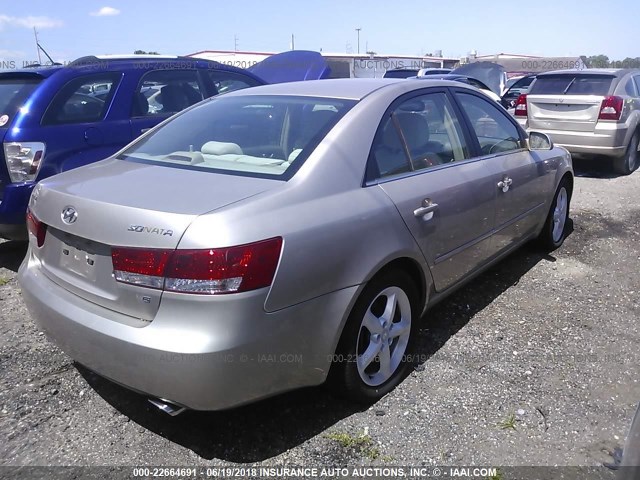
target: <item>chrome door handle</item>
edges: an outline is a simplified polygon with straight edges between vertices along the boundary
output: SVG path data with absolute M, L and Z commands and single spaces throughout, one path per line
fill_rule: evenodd
M 425 198 L 422 203 L 422 206 L 416 209 L 415 209 L 413 213 L 415 217 L 425 217 L 426 215 L 430 215 L 427 217 L 423 220 L 430 220 L 433 216 L 433 212 L 438 208 L 438 204 L 432 202 L 430 198 Z
M 503 190 L 502 191 L 506 193 L 509 189 L 510 186 L 512 185 L 513 181 L 510 177 L 506 176 L 497 184 L 498 189 L 499 188 Z

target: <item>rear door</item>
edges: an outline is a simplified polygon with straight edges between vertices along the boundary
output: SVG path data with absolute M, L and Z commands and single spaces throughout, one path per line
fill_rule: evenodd
M 446 90 L 429 90 L 403 97 L 394 103 L 383 119 L 374 140 L 368 167 L 369 183 L 377 183 L 392 200 L 430 265 L 436 288 L 441 292 L 485 262 L 488 255 L 489 235 L 494 223 L 494 206 L 496 191 L 492 173 L 481 160 L 471 158 L 468 137 L 458 118 L 458 113 Z
M 47 147 L 41 173 L 41 178 L 81 166 L 108 157 L 124 146 L 130 139 L 129 130 L 126 118 L 118 118 L 112 111 L 112 106 L 123 76 L 122 72 L 105 72 L 78 76 L 65 83 L 55 95 L 43 115 L 39 132 Z
M 537 161 L 526 147 L 523 133 L 504 109 L 473 92 L 455 88 L 455 96 L 473 133 L 474 146 L 483 161 L 494 174 L 493 187 L 496 191 L 495 230 L 491 244 L 491 254 L 497 254 L 532 233 L 539 223 L 540 209 L 544 207 L 544 200 L 541 193 L 549 190 L 553 177 L 544 167 L 543 163 Z
M 597 123 L 602 101 L 609 92 L 614 76 L 610 75 L 582 73 L 578 72 L 543 75 L 539 75 L 531 87 L 527 96 L 528 110 L 528 127 L 533 130 L 564 130 L 580 132 L 594 132 Z
M 176 113 L 202 100 L 208 96 L 204 82 L 196 69 L 174 69 L 170 70 L 150 70 L 142 76 L 134 93 L 132 101 L 130 126 L 132 138 L 136 138 L 142 134 Z

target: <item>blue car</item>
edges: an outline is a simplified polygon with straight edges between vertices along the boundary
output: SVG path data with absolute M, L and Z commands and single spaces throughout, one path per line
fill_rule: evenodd
M 175 113 L 208 97 L 243 88 L 271 83 L 328 77 L 331 72 L 318 52 L 292 51 L 270 57 L 256 65 L 253 72 L 207 60 L 185 57 L 149 56 L 83 57 L 65 66 L 39 66 L 18 70 L 0 72 L 0 221 L 0 237 L 11 239 L 26 239 L 25 212 L 32 189 L 39 180 L 108 157 L 140 135 Z

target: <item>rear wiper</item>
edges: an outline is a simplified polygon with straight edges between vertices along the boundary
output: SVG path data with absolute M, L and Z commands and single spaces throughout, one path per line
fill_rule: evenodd
M 573 84 L 576 80 L 577 77 L 573 77 L 572 79 L 566 88 L 564 89 L 563 94 L 567 94 L 568 91 Z

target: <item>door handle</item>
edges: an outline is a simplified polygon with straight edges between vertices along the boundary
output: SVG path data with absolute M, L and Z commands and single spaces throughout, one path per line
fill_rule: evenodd
M 413 213 L 415 217 L 425 217 L 424 220 L 430 220 L 433 216 L 433 212 L 438 208 L 438 204 L 432 202 L 430 198 L 425 198 L 422 203 L 422 206 L 416 209 L 415 209 Z M 428 218 L 424 216 L 429 215 Z
M 513 182 L 513 180 L 509 177 L 508 176 L 504 176 L 503 180 L 497 183 L 497 187 L 501 189 L 502 189 L 502 191 L 506 193 L 509 189 Z

